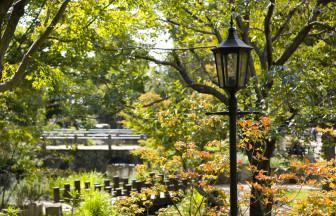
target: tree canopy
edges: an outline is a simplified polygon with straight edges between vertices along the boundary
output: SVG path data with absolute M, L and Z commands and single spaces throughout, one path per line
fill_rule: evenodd
M 257 179 L 260 169 L 270 175 L 270 162 L 279 138 L 287 134 L 294 134 L 299 137 L 307 135 L 307 127 L 334 127 L 336 118 L 335 93 L 336 85 L 335 52 L 335 0 L 229 0 L 225 1 L 211 0 L 187 1 L 173 0 L 101 1 L 91 0 L 85 1 L 5 0 L 0 2 L 0 87 L 1 131 L 8 127 L 17 132 L 2 133 L 1 155 L 14 154 L 13 158 L 4 157 L 0 165 L 13 173 L 24 170 L 25 165 L 30 166 L 35 159 L 32 151 L 28 158 L 14 150 L 19 146 L 23 153 L 30 149 L 39 150 L 36 146 L 42 129 L 49 124 L 57 124 L 62 126 L 91 127 L 95 121 L 106 121 L 117 128 L 119 119 L 124 120 L 124 124 L 151 137 L 143 144 L 149 150 L 173 160 L 175 154 L 182 156 L 180 143 L 195 143 L 193 150 L 198 154 L 209 147 L 210 140 L 225 139 L 226 123 L 221 124 L 220 118 L 207 117 L 202 114 L 207 111 L 222 111 L 228 103 L 228 94 L 218 86 L 212 48 L 225 38 L 231 16 L 241 39 L 254 48 L 249 63 L 250 78 L 248 87 L 238 92 L 239 110 L 258 110 L 264 113 L 263 118 L 248 116 L 245 120 L 266 127 L 262 120 L 269 120 L 266 135 L 253 140 L 242 128 L 241 139 L 248 139 L 257 151 L 242 148 L 248 154 L 251 164 L 261 164 L 253 175 L 254 183 L 268 184 Z M 270 211 L 269 206 L 252 199 L 252 211 Z M 257 194 L 261 191 L 255 186 L 252 192 Z M 202 166 L 191 159 L 190 163 Z M 264 158 L 263 162 L 259 163 L 258 157 Z M 25 145 L 28 139 L 31 145 Z M 273 197 L 266 197 L 270 202 Z M 152 158 L 148 152 L 147 159 Z

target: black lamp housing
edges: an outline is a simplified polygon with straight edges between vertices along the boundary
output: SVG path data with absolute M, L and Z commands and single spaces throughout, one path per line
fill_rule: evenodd
M 226 40 L 222 42 L 213 49 L 212 50 L 214 54 L 215 58 L 218 79 L 220 87 L 225 89 L 231 92 L 235 92 L 242 88 L 246 86 L 248 75 L 249 67 L 248 67 L 250 55 L 250 51 L 252 50 L 252 47 L 246 44 L 241 40 L 239 39 L 235 28 L 233 27 L 233 23 L 231 19 L 231 25 Z

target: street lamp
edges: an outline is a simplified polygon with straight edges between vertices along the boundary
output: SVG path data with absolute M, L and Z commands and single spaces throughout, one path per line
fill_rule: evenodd
M 237 191 L 237 174 L 236 141 L 236 129 L 237 107 L 237 100 L 235 93 L 240 89 L 245 87 L 247 82 L 249 66 L 248 66 L 250 55 L 251 47 L 238 38 L 237 32 L 233 26 L 233 21 L 231 17 L 230 28 L 226 40 L 222 42 L 212 50 L 214 54 L 215 58 L 219 86 L 224 89 L 229 93 L 229 112 L 230 134 L 229 138 L 230 144 L 230 216 L 238 216 Z

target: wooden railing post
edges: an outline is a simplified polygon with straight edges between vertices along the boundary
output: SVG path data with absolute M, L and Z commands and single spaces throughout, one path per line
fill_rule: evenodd
M 108 150 L 111 151 L 112 149 L 112 141 L 111 134 L 109 134 L 108 137 Z
M 122 178 L 122 183 L 124 188 L 126 185 L 127 185 L 129 180 L 127 179 L 129 178 Z
M 63 196 L 65 201 L 69 201 L 71 197 L 70 192 L 70 188 L 71 190 L 70 186 L 71 187 L 69 183 L 65 183 L 67 184 L 64 184 L 64 192 Z
M 106 186 L 105 188 L 104 186 L 104 191 L 110 194 L 111 194 L 112 190 L 111 186 Z
M 115 191 L 118 187 L 119 188 L 120 179 L 119 176 L 114 176 L 113 179 L 113 188 Z
M 85 190 L 89 190 L 90 188 L 90 181 L 86 181 L 85 180 L 84 185 Z
M 97 191 L 95 190 L 101 191 L 101 185 L 97 183 L 95 184 L 94 185 L 94 190 Z
M 104 181 L 104 187 L 106 187 L 110 186 L 110 180 L 106 179 Z
M 131 196 L 130 195 L 132 189 L 132 185 L 128 184 L 124 186 L 125 191 L 125 195 L 127 196 Z
M 80 180 L 78 179 L 74 181 L 75 192 L 76 190 L 79 195 L 80 193 L 81 188 L 80 184 Z
M 164 174 L 158 174 L 159 178 L 159 183 L 162 184 L 164 183 L 165 177 L 164 179 Z
M 136 189 L 138 193 L 140 193 L 142 188 L 142 182 L 140 181 L 136 181 L 135 184 Z
M 58 187 L 54 187 L 53 190 L 53 196 L 54 194 L 53 199 L 55 203 L 61 202 L 60 201 L 60 188 Z

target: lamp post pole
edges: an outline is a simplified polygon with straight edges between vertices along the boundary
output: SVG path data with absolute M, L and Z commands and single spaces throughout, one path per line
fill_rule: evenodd
M 236 152 L 237 154 L 236 135 L 236 130 L 237 108 L 237 99 L 234 92 L 230 92 L 229 104 L 228 109 L 229 107 L 229 133 L 230 155 L 230 215 L 233 216 L 237 216 L 238 214 L 237 192 L 237 159 Z
M 246 87 L 246 85 L 249 73 L 249 62 L 251 47 L 238 38 L 236 30 L 233 26 L 233 19 L 231 15 L 230 26 L 226 40 L 223 41 L 212 50 L 214 54 L 219 86 L 224 89 L 229 93 L 229 97 L 228 112 L 224 112 L 212 113 L 215 114 L 229 114 L 229 127 L 230 135 L 229 133 L 230 155 L 230 216 L 238 216 L 237 187 L 237 159 L 236 152 L 237 154 L 236 133 L 236 124 L 237 114 L 244 114 L 251 113 L 245 111 L 241 112 L 237 112 L 237 100 L 235 93 L 240 89 Z

